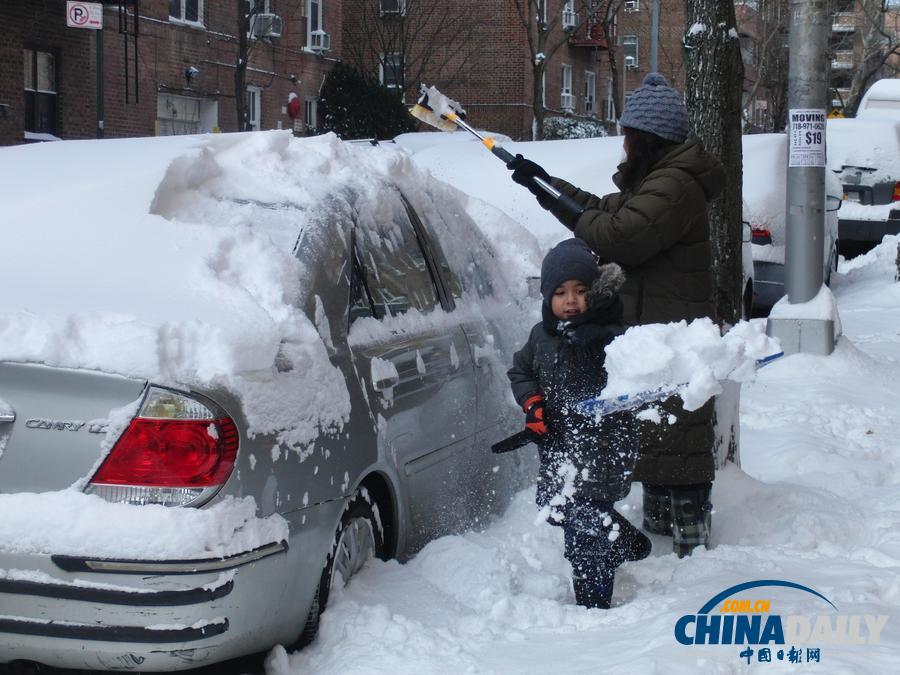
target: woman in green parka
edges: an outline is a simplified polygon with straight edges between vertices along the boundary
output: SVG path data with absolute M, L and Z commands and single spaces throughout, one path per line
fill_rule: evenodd
M 619 123 L 623 127 L 626 158 L 612 179 L 619 191 L 600 198 L 549 175 L 542 167 L 519 156 L 507 165 L 513 172 L 513 180 L 528 188 L 542 205 L 604 259 L 622 265 L 627 281 L 620 293 L 625 306 L 624 325 L 672 322 L 714 316 L 712 262 L 707 205 L 724 187 L 724 171 L 720 161 L 705 151 L 699 139 L 689 137 L 689 121 L 683 98 L 660 74 L 650 73 L 628 101 Z M 694 412 L 685 411 L 675 396 L 661 405 L 662 422 L 642 424 L 640 454 L 633 478 L 644 483 L 644 528 L 653 533 L 673 535 L 675 553 L 684 557 L 697 545 L 708 546 L 712 505 L 709 499 L 714 474 L 712 401 Z M 549 182 L 564 195 L 560 200 L 549 196 L 535 181 L 535 177 Z

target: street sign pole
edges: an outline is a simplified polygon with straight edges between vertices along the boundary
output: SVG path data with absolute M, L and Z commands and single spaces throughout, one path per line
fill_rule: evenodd
M 95 30 L 96 36 L 96 96 L 97 127 L 96 131 L 98 140 L 104 138 L 104 81 L 103 77 L 104 65 L 104 50 L 103 29 Z
M 829 316 L 834 304 L 830 302 L 805 304 L 816 298 L 823 286 L 825 195 L 825 143 L 826 97 L 825 66 L 827 36 L 830 25 L 827 0 L 790 0 L 789 78 L 788 83 L 788 153 L 786 218 L 785 287 L 787 298 L 774 306 L 767 325 L 767 334 L 780 339 L 785 353 L 802 352 L 829 354 L 834 348 L 834 316 Z
M 651 0 L 651 32 L 650 61 L 650 72 L 658 72 L 658 55 L 659 33 L 659 22 L 660 0 Z

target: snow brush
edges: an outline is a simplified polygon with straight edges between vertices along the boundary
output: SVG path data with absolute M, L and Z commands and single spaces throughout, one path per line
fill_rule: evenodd
M 459 103 L 445 96 L 433 86 L 429 87 L 421 83 L 420 90 L 420 97 L 417 102 L 410 110 L 410 114 L 426 124 L 442 131 L 452 132 L 458 129 L 463 129 L 476 137 L 496 156 L 506 164 L 517 158 L 498 144 L 494 138 L 484 135 L 465 122 L 466 111 Z M 542 179 L 535 175 L 534 182 L 549 195 L 558 200 L 569 198 Z

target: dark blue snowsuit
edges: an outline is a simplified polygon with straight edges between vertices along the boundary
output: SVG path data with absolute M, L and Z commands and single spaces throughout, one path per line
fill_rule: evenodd
M 543 394 L 545 403 L 544 418 L 548 431 L 539 441 L 540 463 L 536 500 L 539 506 L 548 510 L 548 521 L 563 527 L 565 535 L 565 556 L 572 566 L 577 604 L 595 607 L 608 607 L 616 567 L 628 560 L 641 559 L 650 553 L 650 541 L 613 509 L 614 502 L 627 495 L 638 450 L 639 438 L 637 422 L 631 413 L 615 413 L 599 419 L 576 412 L 574 404 L 599 394 L 606 383 L 605 348 L 621 332 L 622 304 L 613 287 L 622 271 L 616 266 L 604 266 L 591 284 L 587 311 L 570 321 L 560 321 L 553 314 L 546 299 L 543 306 L 543 320 L 533 327 L 527 342 L 514 356 L 514 365 L 508 372 L 513 394 L 520 405 L 536 394 Z

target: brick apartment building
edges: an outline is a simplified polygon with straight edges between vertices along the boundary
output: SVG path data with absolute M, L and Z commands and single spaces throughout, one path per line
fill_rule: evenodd
M 403 44 L 412 37 L 397 26 L 401 18 L 414 25 L 425 0 L 344 0 L 344 59 L 390 87 L 400 87 L 407 102 L 415 98 L 419 79 L 437 87 L 466 106 L 470 121 L 477 126 L 499 132 L 518 140 L 532 138 L 534 71 L 532 64 L 537 50 L 529 46 L 522 17 L 524 13 L 534 17 L 543 8 L 545 21 L 550 28 L 547 45 L 562 44 L 545 62 L 544 97 L 547 116 L 565 115 L 602 121 L 612 130 L 615 120 L 614 98 L 622 103 L 649 71 L 650 29 L 650 0 L 613 1 L 620 11 L 606 34 L 600 23 L 610 0 L 546 0 L 542 6 L 538 0 L 457 0 L 454 21 L 465 23 L 466 40 L 444 45 L 426 29 L 415 32 L 428 49 L 465 51 L 464 63 L 441 62 L 441 67 L 414 68 L 421 58 L 417 51 L 422 46 Z M 680 48 L 684 27 L 683 0 L 662 0 L 665 7 L 660 28 L 659 69 L 678 86 L 683 83 Z M 618 92 L 613 90 L 609 61 L 609 48 L 616 51 L 620 75 Z M 366 48 L 356 48 L 368 39 L 372 43 Z M 407 73 L 412 64 L 416 74 Z M 477 50 L 467 47 L 477 42 Z
M 238 22 L 234 0 L 132 0 L 104 3 L 102 39 L 104 134 L 106 138 L 238 130 L 234 93 Z M 80 139 L 97 137 L 97 89 L 98 31 L 67 27 L 67 2 L 63 0 L 38 0 L 27 3 L 1 3 L 0 16 L 7 37 L 0 45 L 0 145 L 53 138 Z M 317 98 L 320 85 L 341 51 L 341 3 L 336 0 L 255 0 L 255 11 L 279 17 L 255 20 L 249 43 L 246 107 L 251 129 L 293 128 L 302 133 L 317 126 Z M 290 117 L 288 103 L 292 93 L 301 102 L 298 116 Z M 135 5 L 139 6 L 137 38 L 133 35 Z M 128 35 L 119 31 L 121 20 Z
M 103 133 L 106 138 L 238 130 L 233 74 L 238 52 L 238 19 L 234 0 L 124 0 L 104 3 L 102 39 Z M 255 11 L 278 16 L 276 23 L 258 23 L 250 40 L 246 81 L 249 126 L 254 129 L 292 128 L 301 134 L 318 128 L 318 91 L 335 62 L 364 52 L 356 47 L 372 28 L 360 18 L 368 6 L 380 22 L 395 21 L 432 0 L 250 0 Z M 97 137 L 97 31 L 66 27 L 66 0 L 43 0 L 31 3 L 2 3 L 0 17 L 7 29 L 7 40 L 0 44 L 0 145 L 56 138 L 77 139 Z M 544 98 L 548 116 L 563 115 L 596 119 L 614 128 L 614 98 L 622 103 L 649 70 L 650 0 L 624 1 L 606 39 L 596 19 L 609 0 L 545 0 L 545 19 L 552 27 L 549 43 L 562 42 L 545 64 Z M 455 52 L 439 33 L 418 32 L 419 49 L 451 52 L 455 58 L 436 60 L 418 74 L 464 104 L 473 123 L 523 140 L 532 137 L 533 58 L 516 4 L 530 0 L 458 0 L 451 4 L 470 21 L 465 25 L 467 52 Z M 680 44 L 684 28 L 683 0 L 663 0 L 658 69 L 679 87 L 683 84 Z M 399 56 L 370 51 L 359 66 L 390 87 L 403 86 L 407 102 L 415 98 L 418 82 L 403 81 Z M 608 49 L 616 50 L 620 76 L 619 90 L 613 93 Z M 296 118 L 288 114 L 288 100 L 293 94 L 302 102 Z M 135 39 L 135 5 L 139 10 Z

